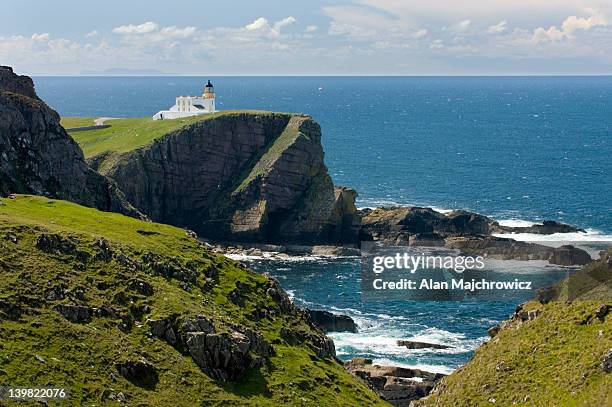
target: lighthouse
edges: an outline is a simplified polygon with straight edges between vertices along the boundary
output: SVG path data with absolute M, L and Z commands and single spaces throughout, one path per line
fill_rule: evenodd
M 180 96 L 176 97 L 175 105 L 168 110 L 163 110 L 158 112 L 153 116 L 153 120 L 164 120 L 180 118 L 212 113 L 216 111 L 215 102 L 215 94 L 214 87 L 210 80 L 208 80 L 204 87 L 204 91 L 202 96 Z

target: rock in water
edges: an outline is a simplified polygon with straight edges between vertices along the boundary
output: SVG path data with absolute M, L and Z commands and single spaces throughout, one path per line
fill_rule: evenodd
M 14 74 L 11 67 L 0 66 L 0 195 L 6 196 L 11 193 L 33 194 L 68 200 L 87 206 L 107 211 L 114 211 L 133 216 L 141 215 L 125 199 L 114 183 L 89 168 L 84 159 L 82 151 L 60 124 L 59 115 L 42 101 L 36 94 L 31 78 Z
M 325 166 L 319 125 L 309 116 L 274 113 L 238 113 L 225 114 L 196 122 L 169 133 L 143 148 L 119 155 L 113 152 L 113 165 L 106 165 L 108 154 L 91 157 L 89 161 L 104 174 L 115 180 L 130 202 L 141 211 L 157 221 L 189 228 L 200 236 L 220 240 L 296 244 L 356 244 L 360 220 L 354 204 L 356 192 L 346 188 L 335 188 Z
M 345 315 L 337 315 L 327 311 L 319 310 L 307 310 L 314 325 L 325 332 L 348 332 L 357 333 L 357 326 L 353 319 Z
M 435 349 L 445 349 L 452 348 L 451 346 L 439 344 L 422 342 L 406 340 L 398 340 L 397 343 L 398 346 L 404 346 L 408 349 L 428 349 L 426 348 Z

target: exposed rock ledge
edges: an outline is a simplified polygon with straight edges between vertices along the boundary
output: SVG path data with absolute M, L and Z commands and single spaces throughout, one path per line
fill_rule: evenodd
M 395 406 L 402 407 L 408 407 L 413 400 L 417 400 L 427 395 L 433 388 L 435 383 L 445 375 L 422 371 L 424 370 L 392 366 L 387 366 L 373 365 L 372 360 L 363 358 L 355 358 L 345 363 L 345 368 L 354 375 L 366 381 L 371 388 L 378 393 L 380 397 Z
M 445 214 L 429 208 L 417 207 L 391 207 L 360 211 L 361 217 L 360 241 L 377 241 L 388 245 L 443 246 L 472 254 L 485 254 L 493 258 L 525 260 L 548 260 L 551 264 L 566 265 L 584 265 L 591 261 L 590 255 L 584 250 L 567 245 L 557 248 L 532 243 L 522 242 L 511 239 L 492 236 L 501 233 L 528 233 L 543 234 L 581 232 L 582 229 L 552 221 L 546 221 L 541 224 L 528 227 L 512 227 L 502 226 L 496 221 L 483 215 L 466 211 L 455 211 Z

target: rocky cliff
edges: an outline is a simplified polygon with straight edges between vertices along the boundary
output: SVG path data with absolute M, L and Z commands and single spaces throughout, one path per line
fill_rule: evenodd
M 125 199 L 122 194 L 114 184 L 88 167 L 79 147 L 61 126 L 58 114 L 39 99 L 35 92 L 32 80 L 28 77 L 15 75 L 10 67 L 0 67 L 0 194 L 5 196 L 11 193 L 29 193 L 70 200 L 88 206 L 108 211 L 115 211 L 134 216 L 140 215 Z
M 91 165 L 116 182 L 132 204 L 154 220 L 192 229 L 202 236 L 219 240 L 278 243 L 321 244 L 353 244 L 357 242 L 359 221 L 354 204 L 355 192 L 345 188 L 335 188 L 324 166 L 320 126 L 309 116 L 261 112 L 229 112 L 208 116 L 163 135 L 137 149 L 125 152 L 105 152 L 88 158 Z

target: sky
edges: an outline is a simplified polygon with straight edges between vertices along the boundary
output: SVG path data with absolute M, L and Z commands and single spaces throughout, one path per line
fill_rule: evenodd
M 172 1 L 142 0 L 2 0 L 0 11 L 0 65 L 13 66 L 17 72 L 27 74 L 84 74 L 118 68 L 135 72 L 145 70 L 184 75 L 523 75 L 554 74 L 612 74 L 612 0 L 357 0 L 335 1 L 251 0 L 231 1 L 176 0 Z

